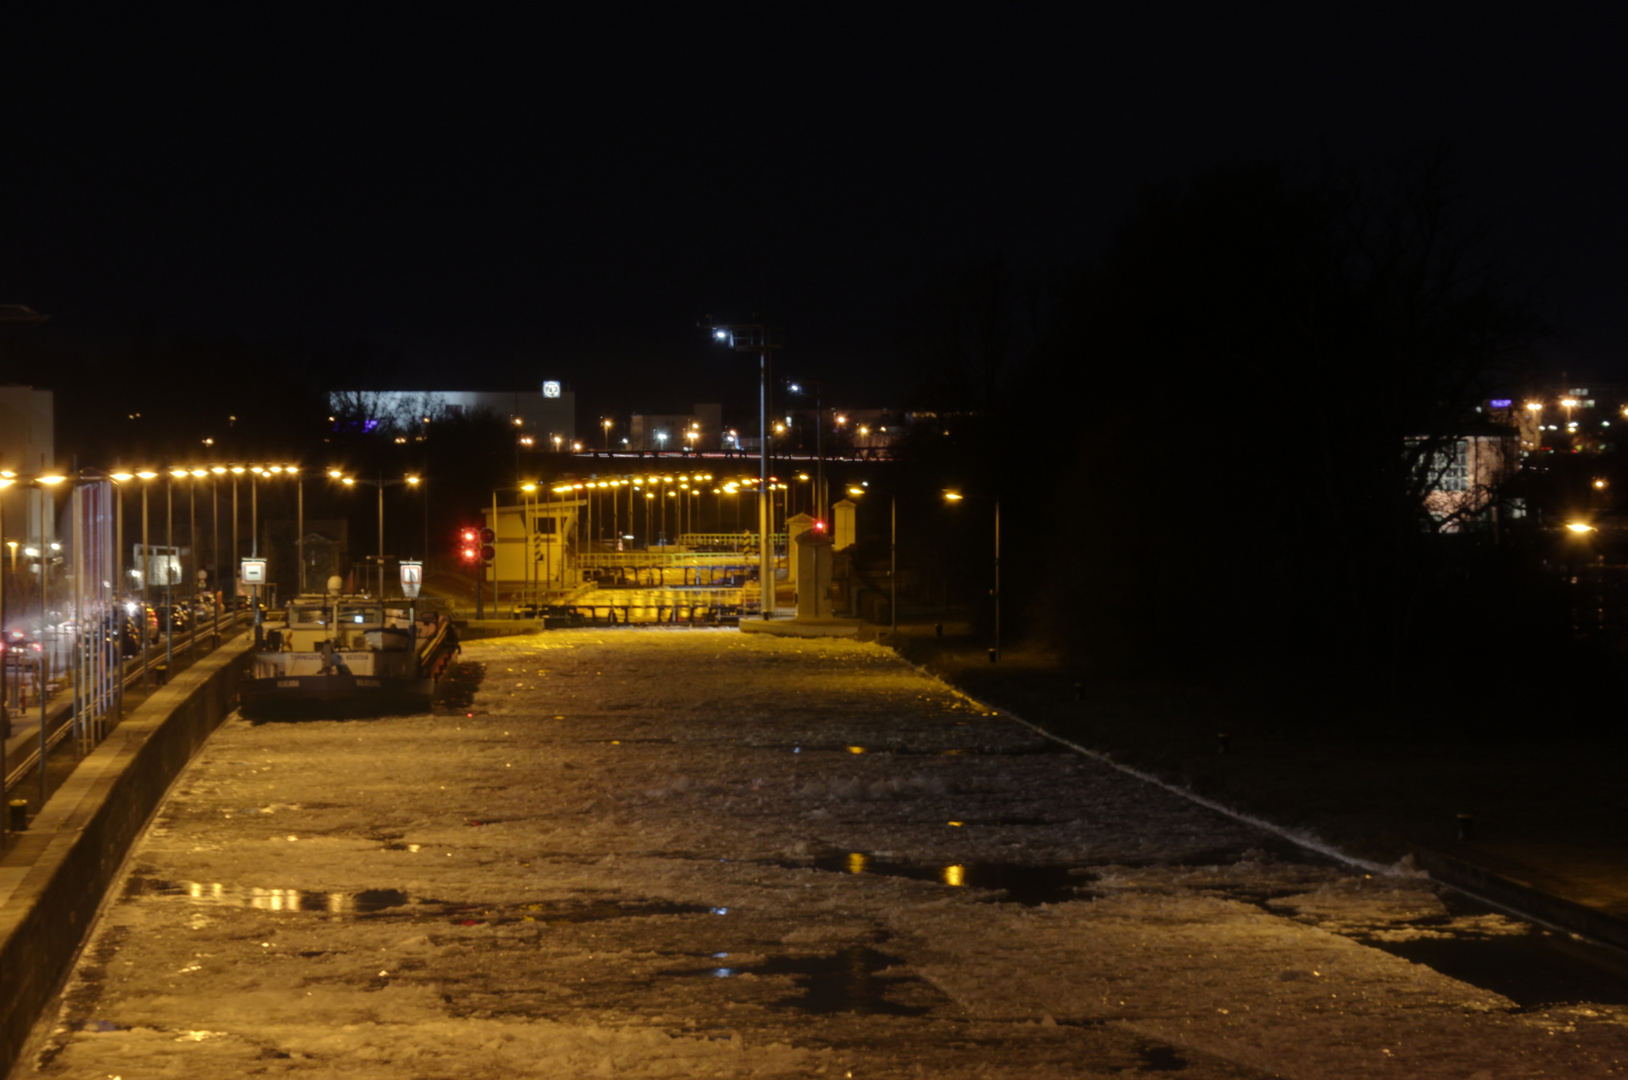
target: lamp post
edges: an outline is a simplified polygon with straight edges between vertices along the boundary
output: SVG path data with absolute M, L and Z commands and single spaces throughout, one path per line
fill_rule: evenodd
M 285 474 L 296 476 L 297 497 L 296 518 L 296 553 L 299 566 L 296 582 L 298 592 L 303 595 L 306 590 L 306 565 L 304 557 L 303 494 L 303 475 L 296 466 L 284 465 Z
M 230 560 L 230 568 L 233 575 L 233 585 L 232 596 L 235 604 L 238 598 L 239 561 L 241 557 L 239 530 L 238 477 L 246 471 L 245 466 L 232 464 L 227 467 L 232 476 L 232 556 Z
M 822 384 L 817 381 L 810 384 L 815 398 L 816 474 L 814 491 L 815 511 L 814 516 L 823 522 L 827 501 L 825 496 L 823 470 L 823 425 Z M 790 383 L 787 388 L 794 394 L 805 393 L 804 387 L 797 383 Z
M 38 678 L 37 693 L 40 709 L 39 735 L 40 781 L 40 808 L 44 807 L 48 792 L 48 779 L 46 769 L 47 747 L 47 727 L 46 658 L 49 650 L 44 648 L 45 629 L 49 623 L 48 602 L 48 576 L 51 544 L 50 535 L 54 513 L 54 499 L 51 493 L 54 486 L 63 482 L 67 477 L 59 472 L 34 477 L 34 483 L 40 494 L 40 526 L 41 534 L 40 557 L 41 623 L 42 648 L 37 671 Z
M 212 575 L 214 598 L 212 606 L 213 624 L 213 633 L 217 648 L 219 643 L 219 619 L 223 604 L 219 554 L 218 489 L 218 477 L 227 471 L 225 466 L 216 465 L 210 467 L 211 494 L 212 556 Z
M 5 682 L 5 667 L 0 666 L 0 794 L 3 793 L 4 779 L 7 773 L 5 744 L 11 733 L 11 728 Z M 4 586 L 4 567 L 0 565 L 0 665 L 5 663 L 4 652 L 7 646 L 4 630 L 5 623 Z M 4 539 L 4 513 L 3 490 L 15 482 L 15 474 L 8 469 L 0 473 L 0 542 Z M 5 828 L 4 823 L 0 823 L 0 830 Z
M 994 504 L 994 538 L 993 583 L 992 593 L 994 608 L 994 645 L 990 652 L 990 662 L 999 661 L 1001 654 L 1001 612 L 1000 589 L 1000 502 L 998 497 L 992 500 Z M 953 504 L 964 500 L 967 496 L 955 491 L 948 490 L 944 492 L 945 500 Z
M 532 604 L 539 604 L 542 591 L 537 574 L 537 564 L 532 543 L 537 515 L 538 495 L 538 484 L 534 482 L 520 483 L 521 537 L 524 550 L 522 556 L 526 569 L 526 597 Z
M 143 553 L 141 574 L 142 588 L 142 609 L 140 618 L 142 645 L 142 679 L 144 686 L 150 682 L 149 660 L 150 643 L 147 639 L 147 616 L 151 609 L 150 576 L 152 563 L 149 532 L 149 504 L 148 497 L 150 482 L 157 477 L 156 471 L 149 469 L 136 471 L 135 476 L 142 480 L 142 549 Z
M 190 551 L 192 556 L 190 589 L 191 631 L 188 640 L 188 657 L 196 657 L 197 625 L 197 595 L 198 551 L 196 521 L 196 482 L 188 484 L 189 500 L 189 514 L 188 518 Z M 194 479 L 208 475 L 207 470 L 199 469 L 185 470 L 188 477 Z
M 166 677 L 172 669 L 173 654 L 172 637 L 174 618 L 173 593 L 173 568 L 168 561 L 171 557 L 167 553 L 165 567 L 165 599 L 166 603 L 165 634 L 165 667 Z M 166 552 L 174 552 L 173 529 L 173 478 L 178 470 L 171 470 L 166 479 Z
M 731 325 L 713 327 L 714 339 L 738 351 L 757 351 L 760 364 L 760 463 L 761 473 L 759 491 L 759 554 L 760 616 L 764 619 L 772 618 L 775 606 L 775 592 L 770 473 L 769 381 L 770 377 L 770 351 L 778 346 L 770 343 L 768 329 L 762 324 Z
M 345 475 L 341 469 L 329 469 L 329 476 L 347 487 L 360 483 L 377 489 L 377 541 L 378 587 L 377 598 L 382 602 L 384 598 L 384 566 L 385 562 L 384 545 L 384 492 L 385 488 L 404 484 L 415 487 L 420 483 L 420 477 L 415 474 L 409 474 L 398 479 L 385 479 L 381 477 L 374 479 L 357 478 Z

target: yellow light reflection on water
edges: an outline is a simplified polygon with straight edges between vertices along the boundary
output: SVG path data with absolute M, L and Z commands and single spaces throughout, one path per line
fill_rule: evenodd
M 855 874 L 863 873 L 867 869 L 869 861 L 868 857 L 862 853 L 849 853 L 847 857 L 847 868 L 848 872 Z
M 851 745 L 846 747 L 847 751 L 852 754 L 863 754 L 867 752 L 865 747 L 859 746 L 853 746 Z
M 941 874 L 941 880 L 947 885 L 959 887 L 965 885 L 965 866 L 958 864 L 943 867 Z

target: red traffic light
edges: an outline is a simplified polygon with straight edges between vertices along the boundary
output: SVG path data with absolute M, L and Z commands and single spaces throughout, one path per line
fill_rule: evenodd
M 458 542 L 458 556 L 460 561 L 467 564 L 473 564 L 479 560 L 479 551 L 477 543 L 478 531 L 475 527 L 466 526 L 459 529 Z

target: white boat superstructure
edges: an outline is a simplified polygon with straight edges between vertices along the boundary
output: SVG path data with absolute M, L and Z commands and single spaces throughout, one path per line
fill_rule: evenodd
M 420 711 L 428 707 L 437 679 L 458 648 L 451 622 L 442 616 L 419 616 L 409 601 L 384 601 L 359 595 L 300 596 L 288 603 L 282 623 L 267 623 L 264 649 L 253 654 L 251 675 L 241 686 L 242 708 L 251 716 L 284 712 L 308 715 L 343 715 L 385 712 Z

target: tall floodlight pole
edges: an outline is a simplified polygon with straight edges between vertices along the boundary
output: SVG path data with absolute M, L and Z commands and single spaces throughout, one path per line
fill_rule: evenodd
M 770 480 L 770 438 L 769 415 L 770 351 L 777 346 L 770 343 L 767 328 L 761 324 L 745 324 L 730 326 L 714 326 L 714 338 L 738 351 L 758 353 L 760 362 L 760 464 L 759 507 L 759 570 L 761 619 L 773 618 L 775 607 L 774 561 Z

